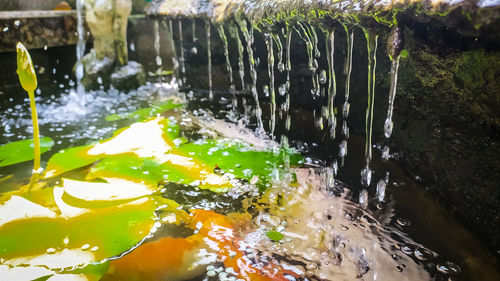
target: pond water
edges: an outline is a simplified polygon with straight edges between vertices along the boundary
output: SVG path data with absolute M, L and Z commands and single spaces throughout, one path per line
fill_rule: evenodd
M 72 102 L 72 81 L 62 73 L 59 81 L 42 84 L 43 97 L 37 96 L 42 135 L 53 138 L 55 145 L 41 157 L 50 174 L 29 192 L 23 186 L 28 183 L 32 165 L 29 161 L 1 168 L 0 275 L 2 280 L 371 280 L 494 280 L 498 277 L 493 260 L 478 240 L 460 225 L 430 193 L 393 160 L 382 162 L 379 150 L 375 150 L 371 168 L 378 183 L 363 191 L 358 172 L 364 167 L 363 136 L 350 134 L 349 153 L 343 165 L 330 163 L 330 155 L 337 153 L 332 144 L 320 141 L 313 114 L 304 108 L 292 108 L 292 126 L 289 133 L 277 126 L 276 139 L 287 133 L 291 148 L 284 147 L 264 136 L 255 137 L 256 120 L 247 117 L 252 108 L 252 97 L 240 96 L 238 112 L 232 111 L 231 93 L 215 93 L 212 101 L 202 92 L 180 93 L 176 84 L 151 82 L 133 91 L 102 90 L 87 93 L 86 115 L 78 114 Z M 3 89 L 0 120 L 2 125 L 1 144 L 31 137 L 31 125 L 27 99 L 15 89 Z M 84 148 L 66 161 L 57 161 L 58 154 L 61 159 L 73 147 Z M 264 121 L 270 118 L 264 109 Z

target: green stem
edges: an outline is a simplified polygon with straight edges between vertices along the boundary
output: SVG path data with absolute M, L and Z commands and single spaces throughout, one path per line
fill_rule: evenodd
M 29 96 L 30 100 L 30 104 L 32 117 L 33 128 L 34 146 L 34 165 L 32 177 L 30 183 L 30 188 L 37 182 L 39 177 L 40 171 L 40 164 L 41 160 L 40 151 L 40 140 L 38 122 L 35 99 L 34 95 L 34 91 L 28 91 Z

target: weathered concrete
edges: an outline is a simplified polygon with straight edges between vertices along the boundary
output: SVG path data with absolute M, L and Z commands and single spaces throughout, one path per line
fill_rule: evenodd
M 0 52 L 8 52 L 15 51 L 15 47 L 18 41 L 22 41 L 25 46 L 30 49 L 48 47 L 52 47 L 70 45 L 76 44 L 78 39 L 76 33 L 76 13 L 73 11 L 32 11 L 28 12 L 22 11 L 17 11 L 5 12 L 0 12 Z

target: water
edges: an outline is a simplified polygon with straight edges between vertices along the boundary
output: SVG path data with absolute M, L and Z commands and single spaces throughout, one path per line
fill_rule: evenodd
M 230 60 L 228 46 L 228 42 L 224 27 L 221 23 L 220 25 L 217 25 L 217 27 L 219 35 L 223 42 L 224 46 L 224 53 L 226 61 L 226 68 L 228 72 L 230 87 L 230 91 L 233 95 L 233 99 L 232 106 L 233 104 L 232 112 L 235 113 L 237 105 L 236 90 L 233 77 L 233 72 Z M 234 115 L 232 119 L 236 119 Z
M 209 21 L 205 21 L 205 27 L 207 43 L 207 56 L 208 64 L 209 93 L 209 99 L 213 100 L 213 95 L 212 76 L 212 60 L 211 51 L 212 53 L 211 46 L 211 24 Z
M 252 80 L 251 91 L 254 98 L 255 104 L 255 113 L 257 120 L 257 124 L 256 135 L 264 135 L 265 133 L 262 120 L 262 110 L 260 105 L 259 98 L 257 91 L 257 79 L 256 64 L 252 46 L 254 39 L 253 32 L 254 32 L 252 28 L 248 29 L 247 23 L 245 19 L 237 19 L 238 24 L 242 33 L 243 33 L 247 46 L 246 50 L 248 55 L 248 59 L 250 70 L 250 75 Z
M 185 82 L 186 81 L 185 74 L 186 70 L 185 69 L 185 59 L 184 50 L 183 35 L 183 31 L 182 20 L 178 20 L 178 25 L 179 41 L 180 47 L 179 45 L 180 53 L 180 86 L 182 86 Z
M 272 139 L 275 139 L 274 133 L 276 125 L 276 102 L 275 87 L 274 66 L 275 62 L 274 55 L 274 43 L 273 45 L 274 40 L 273 36 L 269 34 L 266 34 L 266 42 L 268 57 L 268 66 L 269 86 L 269 90 L 271 101 L 271 107 L 270 134 Z
M 84 67 L 82 63 L 82 59 L 85 53 L 85 33 L 83 16 L 84 12 L 84 0 L 78 0 L 76 4 L 77 4 L 77 26 L 78 40 L 76 48 L 76 54 L 77 62 L 75 67 L 76 85 L 76 92 L 71 102 L 75 102 L 75 106 L 73 106 L 77 113 L 81 114 L 85 114 L 85 106 L 86 102 L 85 93 L 85 89 L 82 84 L 82 80 L 84 75 Z
M 274 43 L 278 50 L 278 71 L 281 58 L 281 50 L 272 34 L 265 37 L 268 58 L 269 100 L 259 99 L 256 90 L 257 71 L 254 59 L 254 30 L 239 22 L 246 41 L 252 80 L 252 100 L 264 109 L 262 120 L 272 120 L 269 132 L 274 139 L 286 140 L 279 144 L 257 135 L 226 113 L 240 109 L 234 106 L 234 80 L 230 84 L 229 91 L 221 93 L 210 92 L 211 100 L 206 98 L 206 93 L 195 91 L 186 94 L 190 101 L 184 109 L 160 115 L 179 126 L 182 137 L 173 141 L 203 144 L 206 140 L 216 139 L 222 142 L 210 147 L 208 153 L 215 153 L 224 149 L 223 141 L 238 139 L 260 149 L 280 146 L 297 148 L 305 159 L 299 164 L 290 164 L 290 158 L 279 165 L 262 162 L 263 167 L 269 165 L 269 180 L 264 182 L 256 176 L 240 181 L 229 177 L 238 169 L 250 174 L 245 164 L 238 163 L 229 169 L 219 162 L 207 167 L 209 173 L 226 176 L 237 185 L 231 191 L 218 193 L 198 188 L 199 183 L 163 182 L 155 194 L 179 203 L 182 210 L 212 210 L 225 217 L 211 215 L 214 219 L 208 232 L 204 223 L 174 222 L 179 218 L 170 211 L 157 211 L 149 235 L 121 254 L 111 257 L 111 268 L 105 270 L 104 280 L 126 280 L 139 276 L 144 280 L 155 280 L 151 276 L 166 276 L 170 279 L 209 280 L 243 277 L 238 262 L 243 262 L 260 274 L 274 272 L 283 278 L 305 280 L 449 280 L 494 280 L 498 274 L 492 257 L 477 239 L 456 222 L 446 209 L 395 162 L 382 162 L 372 143 L 373 131 L 377 35 L 366 32 L 368 60 L 368 99 L 365 134 L 348 131 L 347 120 L 349 110 L 343 110 L 343 139 L 324 141 L 322 130 L 310 125 L 318 123 L 311 108 L 290 105 L 291 29 L 287 26 L 282 32 L 286 41 L 285 88 L 285 100 L 279 101 L 274 93 L 274 83 L 281 80 L 274 70 Z M 91 92 L 92 99 L 87 106 L 87 115 L 69 117 L 61 109 L 69 98 L 68 90 L 38 100 L 42 132 L 56 139 L 56 147 L 44 156 L 44 160 L 61 148 L 87 144 L 111 137 L 115 130 L 131 124 L 131 120 L 107 122 L 102 117 L 114 113 L 125 113 L 156 103 L 174 95 L 183 98 L 173 80 L 170 84 L 150 82 L 139 89 L 122 92 L 113 89 Z M 2 143 L 30 137 L 30 122 L 25 101 L 13 100 L 1 104 Z M 313 89 L 328 77 L 328 116 L 334 117 L 335 100 L 334 35 L 331 31 L 325 38 L 328 69 L 321 72 L 318 64 L 313 77 Z M 15 190 L 29 173 L 29 162 L 12 167 L 0 168 L 0 192 Z M 309 67 L 319 63 L 318 38 L 313 26 L 303 23 L 296 30 L 306 44 Z M 344 105 L 349 103 L 349 87 L 352 64 L 353 29 L 346 29 L 347 37 Z M 241 85 L 244 89 L 243 44 L 237 30 L 233 33 L 229 28 L 231 37 L 237 42 Z M 391 70 L 391 84 L 389 106 L 393 107 L 397 76 L 397 66 Z M 229 45 L 223 29 L 219 29 L 225 48 L 226 67 L 232 72 L 227 49 Z M 85 179 L 88 172 L 87 168 L 63 175 L 70 178 Z M 286 113 L 285 124 L 279 124 L 276 111 L 280 102 Z M 81 250 L 99 253 L 99 249 L 89 241 L 81 246 Z M 207 28 L 209 71 L 211 78 L 210 27 L 210 22 Z M 62 249 L 52 247 L 45 249 L 48 255 L 60 254 Z M 9 259 L 0 263 L 0 271 L 16 263 Z M 186 253 L 190 259 L 176 259 L 174 253 Z M 331 156 L 342 159 L 341 169 Z M 450 234 L 444 241 L 441 235 L 445 231 Z M 226 150 L 220 157 L 232 157 Z M 197 156 L 194 151 L 189 157 L 194 160 Z M 180 264 L 171 266 L 171 258 Z M 258 120 L 249 126 L 260 126 Z M 390 152 L 381 149 L 380 156 Z M 372 181 L 376 182 L 376 188 L 370 187 Z M 353 100 L 353 106 L 363 106 Z M 61 239 L 66 246 L 71 241 Z M 196 245 L 193 251 L 189 250 L 190 245 Z M 313 93 L 312 98 L 319 102 Z
M 375 96 L 375 79 L 376 61 L 377 43 L 378 35 L 373 33 L 373 31 L 365 30 L 365 35 L 367 43 L 368 63 L 368 101 L 366 111 L 365 134 L 366 141 L 365 146 L 365 160 L 366 166 L 361 172 L 361 181 L 363 185 L 367 187 L 370 185 L 372 177 L 372 171 L 370 168 L 370 162 L 372 159 L 372 143 L 373 121 L 374 100 Z

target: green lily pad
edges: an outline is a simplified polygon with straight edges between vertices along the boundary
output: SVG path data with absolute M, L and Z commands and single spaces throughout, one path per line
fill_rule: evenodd
M 66 172 L 89 165 L 97 161 L 102 158 L 101 156 L 91 155 L 87 154 L 88 150 L 94 146 L 92 145 L 88 145 L 86 146 L 80 146 L 62 150 L 51 157 L 48 162 L 44 178 L 51 178 Z
M 34 143 L 32 139 L 30 140 L 24 140 L 8 143 L 4 145 L 0 146 L 0 167 L 8 166 L 11 165 L 35 159 L 34 158 Z M 40 145 L 41 153 L 47 152 L 54 145 L 54 141 L 48 137 L 42 137 L 40 140 Z
M 6 260 L 24 257 L 28 260 L 32 257 L 39 256 L 54 252 L 59 253 L 66 249 L 74 250 L 80 252 L 82 249 L 89 260 L 98 261 L 121 253 L 129 249 L 141 241 L 144 237 L 148 235 L 156 220 L 155 211 L 159 205 L 152 199 L 144 198 L 129 203 L 103 208 L 93 209 L 83 214 L 69 218 L 49 216 L 43 217 L 29 217 L 15 220 L 7 223 L 0 227 L 0 258 Z
M 212 169 L 221 169 L 222 171 L 232 173 L 238 178 L 250 179 L 255 176 L 259 177 L 263 182 L 267 181 L 275 168 L 282 169 L 285 162 L 283 158 L 288 157 L 290 165 L 298 165 L 302 159 L 302 155 L 283 149 L 276 154 L 271 151 L 256 151 L 251 146 L 235 141 L 230 141 L 224 140 L 220 141 L 212 140 L 203 140 L 205 141 L 194 142 L 182 145 L 178 149 L 186 154 L 203 162 Z
M 276 242 L 277 242 L 283 239 L 284 237 L 285 236 L 281 233 L 277 231 L 268 231 L 267 233 L 266 231 L 266 236 L 272 240 Z
M 183 107 L 183 104 L 173 99 L 168 100 L 168 101 L 155 105 L 146 108 L 142 108 L 130 113 L 113 114 L 105 117 L 105 121 L 114 121 L 129 118 L 127 119 L 132 119 L 138 121 L 143 121 L 147 119 L 163 112 L 177 108 Z

